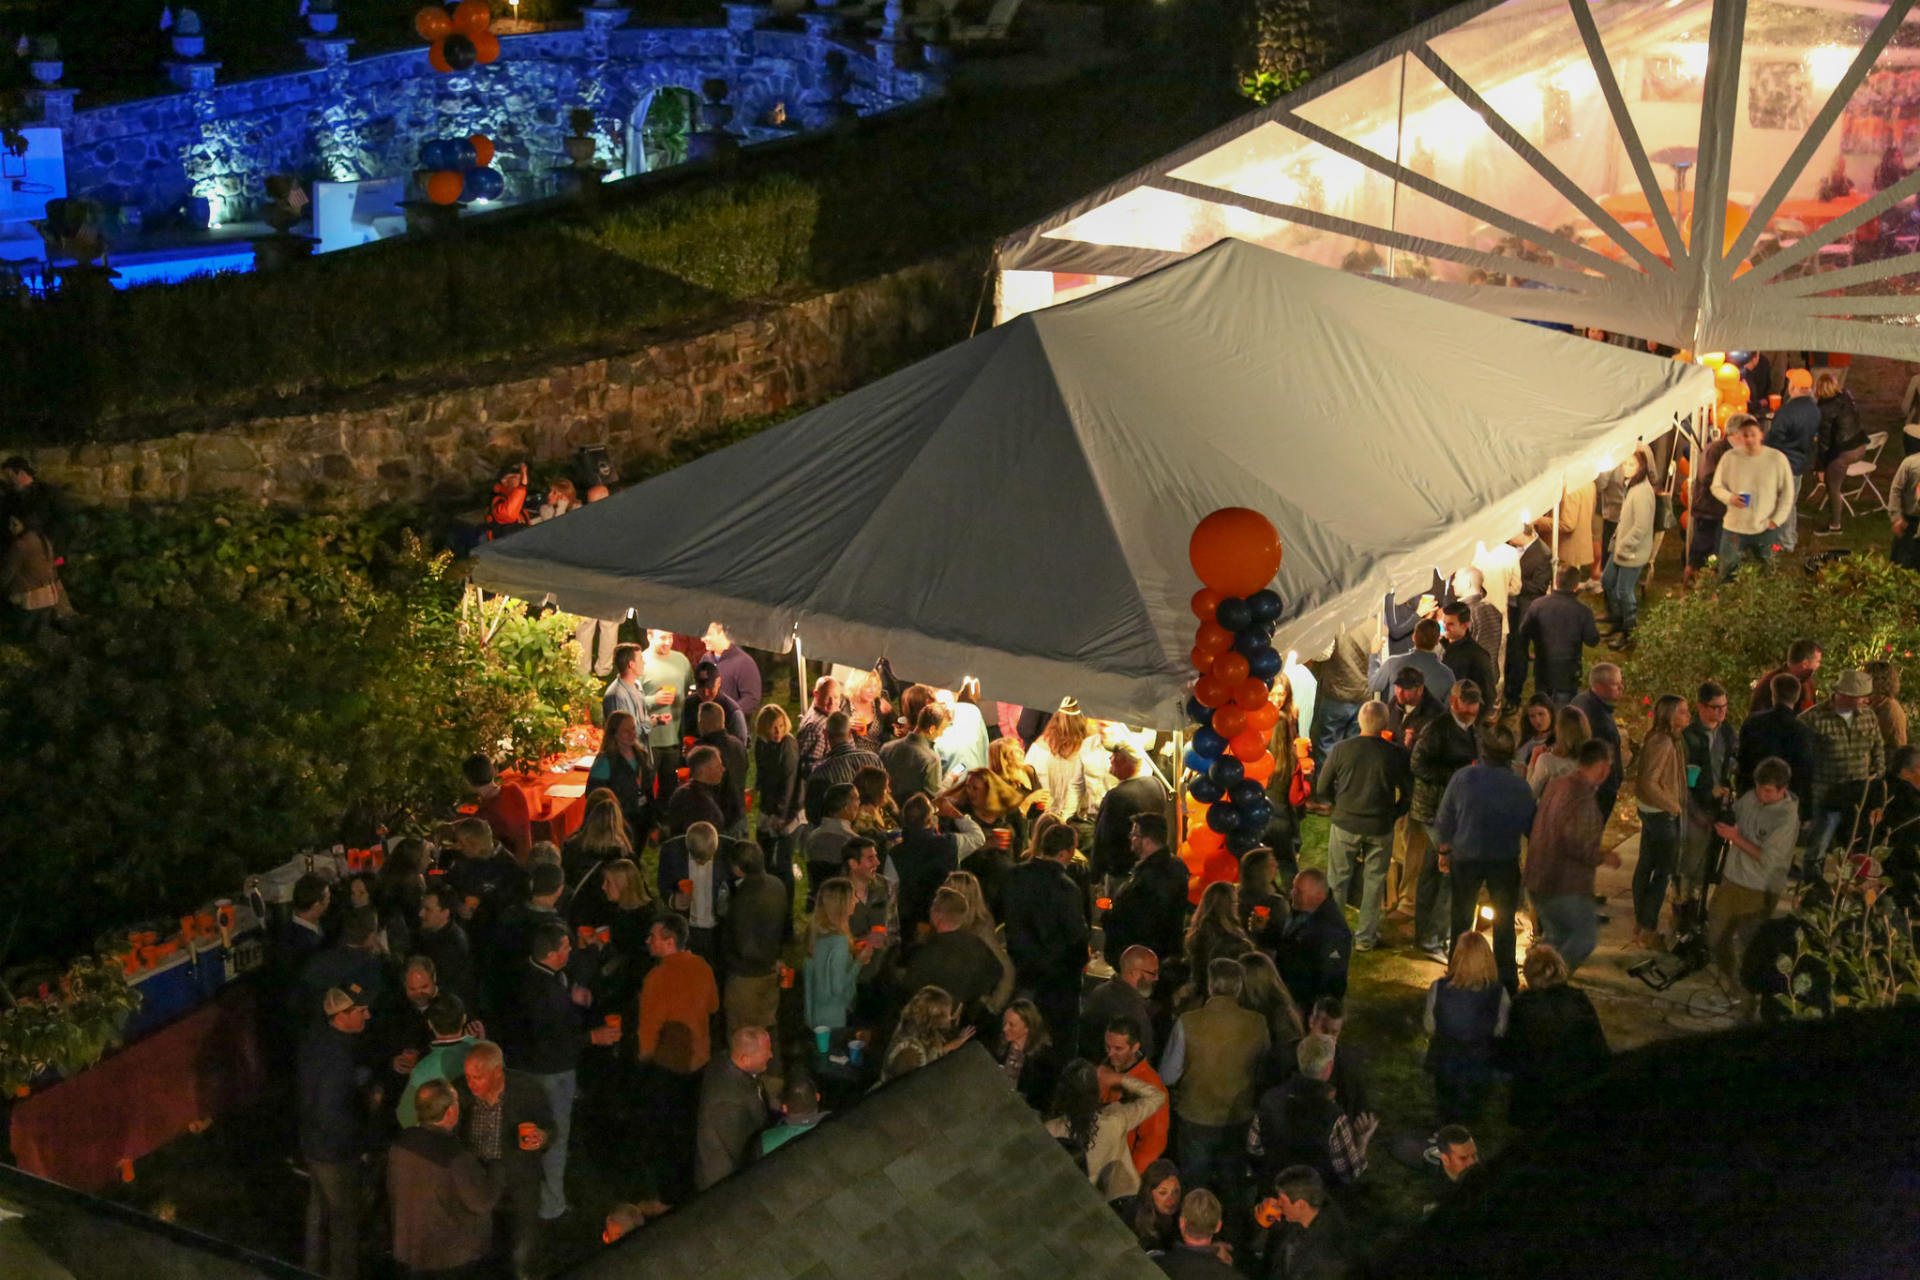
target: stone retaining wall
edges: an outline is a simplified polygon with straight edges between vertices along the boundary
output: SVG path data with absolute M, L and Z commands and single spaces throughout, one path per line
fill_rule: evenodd
M 219 492 L 317 508 L 478 498 L 505 465 L 565 459 L 583 445 L 603 443 L 623 465 L 662 454 L 675 443 L 750 418 L 825 399 L 964 338 L 980 290 L 981 259 L 973 255 L 908 269 L 835 292 L 750 313 L 724 327 L 483 385 L 402 395 L 379 405 L 254 420 L 233 427 L 141 441 L 23 449 L 0 443 L 0 454 L 28 452 L 45 479 L 82 503 L 168 502 Z

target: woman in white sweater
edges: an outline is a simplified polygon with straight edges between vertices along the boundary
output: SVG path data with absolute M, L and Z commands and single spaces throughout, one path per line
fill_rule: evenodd
M 1637 588 L 1640 576 L 1653 556 L 1656 492 L 1652 479 L 1652 455 L 1646 446 L 1637 444 L 1633 456 L 1620 468 L 1627 484 L 1602 581 L 1612 638 L 1609 646 L 1618 650 L 1629 644 L 1637 619 Z
M 1047 1129 L 1083 1164 L 1089 1179 L 1109 1201 L 1131 1196 L 1139 1190 L 1139 1177 L 1126 1142 L 1127 1135 L 1168 1103 L 1165 1091 L 1143 1080 L 1077 1059 L 1064 1068 L 1056 1088 Z M 1099 1098 L 1110 1088 L 1120 1093 L 1118 1101 L 1102 1105 Z

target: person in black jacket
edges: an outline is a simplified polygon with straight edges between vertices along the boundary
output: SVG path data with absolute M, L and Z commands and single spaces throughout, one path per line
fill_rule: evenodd
M 1009 873 L 1006 894 L 1008 915 L 1004 925 L 1007 950 L 1014 964 L 1019 987 L 1029 991 L 1057 1042 L 1069 1045 L 1076 1040 L 1081 979 L 1089 956 L 1090 927 L 1086 915 L 1084 894 L 1065 868 L 1076 852 L 1076 833 L 1065 825 L 1048 830 L 1042 837 L 1038 854 Z
M 1829 524 L 1820 532 L 1835 534 L 1842 532 L 1842 494 L 1849 465 L 1862 460 L 1869 443 L 1868 435 L 1861 426 L 1859 412 L 1851 392 L 1843 390 L 1832 372 L 1823 372 L 1815 379 L 1815 396 L 1819 406 L 1820 422 L 1816 445 L 1815 469 L 1823 471 L 1830 513 Z
M 1800 680 L 1789 672 L 1772 676 L 1770 688 L 1773 698 L 1772 705 L 1749 716 L 1739 731 L 1734 789 L 1745 792 L 1753 787 L 1753 771 L 1760 762 L 1772 756 L 1787 761 L 1792 773 L 1790 788 L 1799 801 L 1804 816 L 1810 804 L 1814 749 L 1814 733 L 1799 719 Z
M 501 1178 L 505 1186 L 512 1255 L 516 1275 L 527 1275 L 538 1241 L 538 1214 L 542 1183 L 542 1155 L 555 1130 L 546 1094 L 537 1079 L 520 1071 L 507 1069 L 499 1045 L 481 1040 L 469 1048 L 459 1085 L 460 1137 L 491 1175 Z M 523 1140 L 523 1125 L 533 1127 Z
M 744 834 L 740 827 L 746 815 L 745 790 L 752 753 L 747 741 L 728 731 L 725 714 L 710 702 L 701 706 L 698 713 L 699 743 L 713 748 L 720 756 L 723 768 L 722 785 L 725 797 L 721 804 L 737 828 L 724 832 L 731 835 Z
M 1278 954 L 1291 913 L 1290 901 L 1278 884 L 1278 861 L 1273 850 L 1257 846 L 1241 858 L 1236 903 L 1236 914 L 1239 925 L 1256 947 L 1270 958 Z
M 1612 663 L 1599 663 L 1590 672 L 1588 689 L 1570 702 L 1587 716 L 1591 737 L 1607 743 L 1613 750 L 1613 763 L 1607 779 L 1598 790 L 1597 797 L 1604 819 L 1611 817 L 1631 752 L 1619 730 L 1614 715 L 1614 707 L 1626 691 L 1620 667 Z
M 960 861 L 982 845 L 986 838 L 976 822 L 959 811 L 950 792 L 932 800 L 921 792 L 907 799 L 901 813 L 902 837 L 889 853 L 899 890 L 899 926 L 908 938 L 926 921 L 935 894 L 948 875 L 959 868 Z M 936 810 L 945 823 L 936 819 Z
M 1265 1280 L 1342 1280 L 1352 1272 L 1352 1250 L 1345 1218 L 1338 1205 L 1329 1198 L 1324 1179 L 1311 1166 L 1295 1165 L 1281 1170 L 1275 1177 L 1272 1205 L 1281 1222 L 1267 1240 Z
M 444 883 L 444 877 L 437 877 L 422 895 L 419 917 L 420 925 L 413 937 L 414 952 L 434 961 L 437 983 L 440 989 L 458 997 L 469 1010 L 478 1009 L 476 973 L 468 936 L 453 914 L 458 899 L 453 889 Z
M 1528 952 L 1522 967 L 1527 986 L 1512 1002 L 1505 1034 L 1497 1046 L 1502 1066 L 1511 1074 L 1510 1119 L 1517 1127 L 1545 1124 L 1561 1114 L 1571 1097 L 1605 1072 L 1612 1056 L 1593 1005 L 1584 992 L 1568 984 L 1569 970 L 1556 949 L 1546 943 L 1536 943 Z
M 366 1092 L 373 1073 L 363 1058 L 364 1036 L 371 1014 L 365 991 L 352 985 L 325 990 L 320 1005 L 325 1021 L 311 1028 L 301 1045 L 297 1073 L 299 1147 L 309 1175 L 304 1260 L 306 1270 L 337 1280 L 352 1280 L 357 1275 L 363 1188 L 362 1158 L 373 1145 L 369 1111 L 378 1107 L 381 1099 Z
M 1499 688 L 1493 656 L 1470 635 L 1472 607 L 1463 602 L 1454 602 L 1443 609 L 1444 651 L 1442 661 L 1458 680 L 1470 680 L 1484 692 Z M 1492 716 L 1494 697 L 1488 695 L 1484 700 L 1482 719 Z
M 608 1045 L 617 1042 L 620 1032 L 604 1025 L 585 1032 L 581 1012 L 592 1000 L 587 988 L 573 986 L 566 975 L 572 947 L 564 924 L 539 924 L 530 934 L 527 963 L 521 974 L 511 1008 L 506 1010 L 504 1044 L 508 1059 L 535 1079 L 544 1091 L 553 1120 L 552 1138 L 543 1152 L 539 1217 L 544 1221 L 556 1220 L 567 1212 L 564 1179 L 579 1055 L 585 1044 Z
M 1298 1008 L 1310 1009 L 1321 996 L 1344 996 L 1353 938 L 1340 905 L 1330 897 L 1325 873 L 1311 867 L 1296 874 L 1292 890 L 1293 916 L 1288 925 L 1277 964 Z
M 755 719 L 754 762 L 760 820 L 756 834 L 767 855 L 768 871 L 783 882 L 790 898 L 795 890 L 793 860 L 803 813 L 803 790 L 800 775 L 800 749 L 798 740 L 790 731 L 790 721 L 784 709 L 773 703 L 762 706 Z
M 1155 774 L 1139 774 L 1141 762 L 1139 755 L 1131 746 L 1123 745 L 1111 751 L 1110 771 L 1116 782 L 1101 801 L 1095 818 L 1091 865 L 1091 872 L 1097 884 L 1103 881 L 1118 882 L 1130 874 L 1137 860 L 1132 845 L 1134 819 L 1142 814 L 1164 815 L 1168 791 Z
M 934 936 L 912 946 L 904 968 L 904 991 L 909 995 L 931 985 L 946 991 L 962 1011 L 962 1022 L 983 1026 L 983 1002 L 993 993 L 1002 976 L 1001 962 L 984 939 L 966 927 L 969 911 L 966 896 L 958 890 L 944 887 L 937 892 L 929 914 Z
M 1167 824 L 1163 815 L 1144 812 L 1133 819 L 1130 831 L 1131 850 L 1136 860 L 1131 876 L 1114 895 L 1104 922 L 1104 954 L 1110 965 L 1119 966 L 1121 954 L 1132 945 L 1144 946 L 1160 957 L 1177 957 L 1183 954 L 1190 877 L 1187 867 L 1167 846 Z
M 1519 706 L 1527 671 L 1527 643 L 1519 633 L 1526 617 L 1535 604 L 1545 598 L 1556 584 L 1553 573 L 1553 555 L 1538 536 L 1534 525 L 1527 523 L 1509 544 L 1519 549 L 1520 589 L 1509 596 L 1508 605 L 1504 700 L 1507 706 Z M 1490 686 L 1483 689 L 1488 704 L 1495 700 L 1494 688 Z
M 1594 615 L 1577 594 L 1583 575 L 1579 566 L 1562 566 L 1554 590 L 1519 615 L 1510 650 L 1506 675 L 1509 705 L 1515 705 L 1526 676 L 1528 652 L 1532 654 L 1535 691 L 1547 697 L 1557 707 L 1566 705 L 1579 691 L 1586 647 L 1598 646 L 1600 639 Z

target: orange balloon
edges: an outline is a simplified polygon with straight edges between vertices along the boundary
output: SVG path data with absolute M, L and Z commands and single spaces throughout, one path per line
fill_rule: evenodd
M 1197 525 L 1189 541 L 1190 564 L 1204 585 L 1231 596 L 1247 596 L 1267 586 L 1281 564 L 1282 549 L 1278 533 L 1268 518 L 1248 508 L 1230 507 L 1210 513 Z
M 1230 687 L 1209 673 L 1196 681 L 1192 696 L 1205 707 L 1216 708 L 1232 700 Z
M 1223 593 L 1204 587 L 1193 595 L 1190 602 L 1190 607 L 1195 616 L 1203 622 L 1213 622 L 1218 604 L 1226 598 Z
M 1206 653 L 1195 647 L 1190 653 L 1190 660 L 1198 672 L 1203 675 L 1210 673 L 1216 656 L 1215 654 Z
M 1246 711 L 1246 727 L 1264 733 L 1269 733 L 1277 723 L 1279 718 L 1279 710 L 1267 699 L 1259 706 Z
M 1223 737 L 1233 739 L 1247 729 L 1247 713 L 1235 704 L 1230 704 L 1220 708 L 1214 713 L 1211 723 L 1212 729 Z
M 1226 837 L 1205 824 L 1203 811 L 1200 820 L 1189 830 L 1188 843 L 1195 852 L 1204 855 L 1224 850 L 1226 846 Z
M 428 61 L 434 71 L 444 74 L 451 73 L 452 69 L 444 54 L 443 44 L 441 40 L 436 39 L 431 45 L 428 52 Z
M 1215 622 L 1203 622 L 1198 628 L 1195 635 L 1194 648 L 1217 655 L 1231 648 L 1234 634 Z
M 452 12 L 451 21 L 453 29 L 472 36 L 477 36 L 487 31 L 491 21 L 491 10 L 487 0 L 460 0 Z
M 428 178 L 426 189 L 428 197 L 433 203 L 441 205 L 451 205 L 459 200 L 464 184 L 463 174 L 452 171 L 436 171 Z
M 474 145 L 476 153 L 476 164 L 482 168 L 491 165 L 496 153 L 496 148 L 490 139 L 485 135 L 476 133 L 470 136 L 469 141 Z
M 483 65 L 492 63 L 499 58 L 501 46 L 498 38 L 485 30 L 471 33 L 470 37 L 476 48 L 476 63 Z
M 1253 677 L 1249 677 L 1231 688 L 1229 700 L 1239 705 L 1243 710 L 1252 711 L 1262 705 L 1268 705 L 1268 689 L 1265 682 Z
M 1207 887 L 1216 882 L 1238 883 L 1240 860 L 1224 848 L 1203 856 L 1197 869 L 1189 865 L 1190 874 L 1189 903 L 1197 906 Z
M 1264 786 L 1271 778 L 1276 763 L 1271 753 L 1267 752 L 1254 759 L 1243 762 L 1244 776 Z
M 435 43 L 454 29 L 452 20 L 445 9 L 437 5 L 429 5 L 417 11 L 414 21 L 415 31 L 424 39 Z
M 1230 740 L 1229 749 L 1233 755 L 1244 763 L 1254 761 L 1267 754 L 1267 734 L 1254 730 L 1247 730 Z
M 1248 664 L 1246 658 L 1239 653 L 1230 649 L 1218 654 L 1211 673 L 1237 689 L 1248 677 Z

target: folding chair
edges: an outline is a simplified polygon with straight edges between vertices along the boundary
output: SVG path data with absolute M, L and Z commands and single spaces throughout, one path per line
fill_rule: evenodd
M 1851 515 L 1856 514 L 1851 501 L 1872 492 L 1877 507 L 1885 508 L 1886 499 L 1875 483 L 1874 476 L 1879 464 L 1879 458 L 1888 438 L 1887 431 L 1869 433 L 1867 451 L 1861 460 L 1848 465 L 1842 487 L 1841 500 L 1844 509 Z

